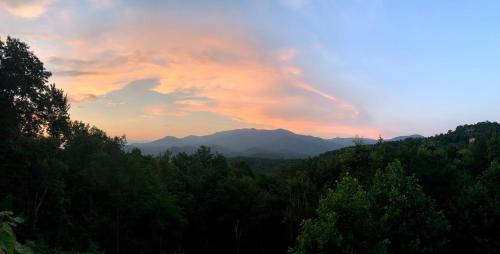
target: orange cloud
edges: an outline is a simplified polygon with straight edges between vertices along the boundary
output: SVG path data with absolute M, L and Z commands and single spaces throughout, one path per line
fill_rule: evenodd
M 172 109 L 167 107 L 166 105 L 161 104 L 159 105 L 154 105 L 143 108 L 143 112 L 146 114 L 142 116 L 183 116 L 187 114 L 186 112 L 176 110 L 172 110 Z
M 21 17 L 26 18 L 34 18 L 39 16 L 43 14 L 48 6 L 56 0 L 28 0 L 24 1 L 14 0 L 4 0 L 0 2 L 0 8 L 4 8 L 7 11 L 12 15 Z

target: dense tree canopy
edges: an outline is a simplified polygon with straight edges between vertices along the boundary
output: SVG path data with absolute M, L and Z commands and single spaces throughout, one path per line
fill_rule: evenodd
M 428 138 L 391 142 L 381 141 L 374 145 L 361 144 L 303 160 L 286 161 L 250 159 L 227 159 L 203 146 L 193 154 L 171 154 L 167 152 L 157 157 L 145 156 L 138 150 L 124 151 L 125 138 L 109 137 L 103 131 L 80 122 L 70 122 L 68 114 L 69 105 L 62 91 L 47 83 L 50 75 L 25 43 L 8 38 L 0 44 L 0 211 L 10 211 L 0 213 L 0 250 L 10 253 L 33 250 L 39 253 L 287 253 L 498 253 L 500 249 L 500 196 L 497 191 L 500 181 L 500 124 L 487 122 L 457 127 L 454 131 Z

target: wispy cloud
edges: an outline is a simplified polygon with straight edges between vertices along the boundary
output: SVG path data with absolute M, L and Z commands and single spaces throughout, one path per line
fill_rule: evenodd
M 77 104 L 83 102 L 88 102 L 94 100 L 95 100 L 99 97 L 93 94 L 80 94 L 78 95 L 70 95 L 69 98 L 69 102 L 72 103 Z
M 49 5 L 57 0 L 2 0 L 0 3 L 0 8 L 2 8 L 8 12 L 12 15 L 21 17 L 26 18 L 35 18 L 43 14 L 46 10 Z

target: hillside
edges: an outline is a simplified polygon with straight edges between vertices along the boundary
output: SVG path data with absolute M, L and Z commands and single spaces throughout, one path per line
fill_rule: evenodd
M 222 154 L 227 157 L 279 158 L 283 159 L 304 158 L 321 154 L 330 151 L 335 150 L 354 145 L 355 138 L 342 138 L 324 139 L 312 136 L 296 134 L 290 131 L 282 129 L 270 130 L 248 129 L 239 129 L 226 131 L 204 136 L 189 136 L 182 138 L 178 138 L 169 136 L 147 143 L 139 143 L 127 145 L 126 149 L 139 148 L 144 154 L 157 155 L 167 150 L 175 154 L 182 152 L 192 154 L 201 146 L 209 147 L 213 151 Z M 421 138 L 424 136 L 417 135 L 403 136 L 388 140 L 388 141 L 399 140 L 403 140 L 407 138 Z M 363 144 L 375 144 L 378 140 L 370 139 L 362 139 Z

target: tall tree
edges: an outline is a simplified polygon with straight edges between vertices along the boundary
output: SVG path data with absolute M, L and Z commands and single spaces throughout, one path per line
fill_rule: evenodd
M 382 239 L 376 237 L 376 222 L 370 210 L 370 202 L 368 194 L 363 189 L 356 179 L 350 176 L 344 176 L 337 185 L 334 191 L 330 191 L 320 200 L 316 218 L 305 220 L 302 227 L 302 231 L 297 238 L 297 243 L 295 247 L 290 249 L 289 253 L 297 254 L 316 253 L 384 253 L 386 242 Z
M 414 177 L 410 176 L 406 176 L 399 160 L 389 164 L 384 171 L 378 171 L 375 175 L 370 192 L 373 215 L 378 219 L 381 226 L 379 234 L 384 235 L 389 240 L 388 251 L 391 253 L 435 253 L 441 251 L 447 242 L 448 222 L 442 213 L 436 210 L 434 202 L 424 193 L 422 188 Z
M 49 135 L 58 139 L 62 139 L 67 130 L 69 120 L 67 99 L 62 90 L 56 88 L 55 85 L 47 83 L 51 73 L 45 69 L 43 64 L 34 53 L 29 50 L 29 46 L 22 41 L 8 37 L 5 42 L 0 40 L 0 118 L 3 122 L 0 126 L 0 140 L 10 140 L 21 134 L 31 136 Z

